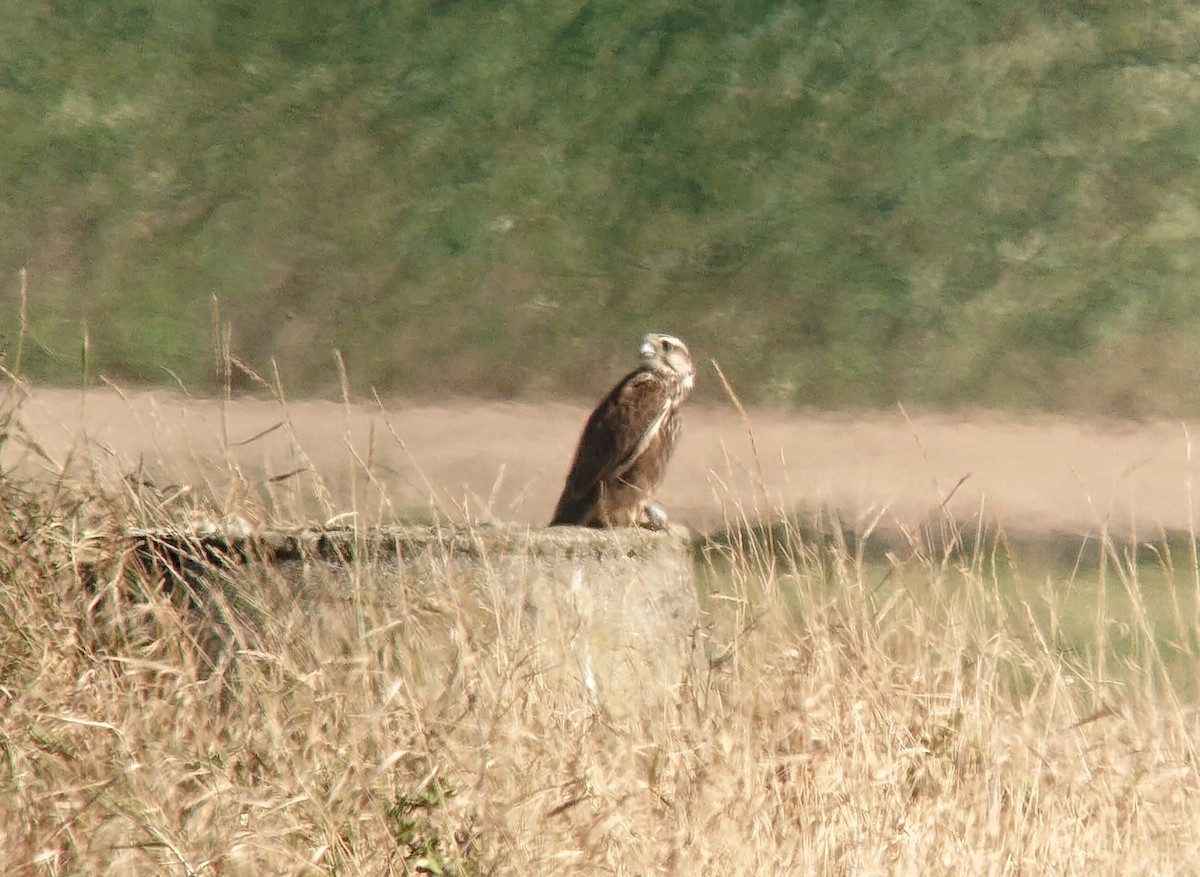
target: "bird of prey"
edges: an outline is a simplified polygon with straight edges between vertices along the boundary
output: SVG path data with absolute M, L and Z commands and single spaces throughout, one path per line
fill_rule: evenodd
M 636 526 L 657 530 L 666 529 L 666 514 L 650 500 L 661 482 L 680 431 L 679 408 L 692 391 L 695 371 L 686 345 L 676 337 L 652 332 L 642 338 L 639 350 L 639 367 L 624 377 L 600 402 L 585 424 L 567 480 L 549 525 L 578 525 L 598 528 Z

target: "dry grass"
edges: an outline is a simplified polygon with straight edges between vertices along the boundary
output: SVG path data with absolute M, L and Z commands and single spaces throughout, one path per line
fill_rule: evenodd
M 1153 637 L 1143 637 L 1133 663 L 1117 669 L 1104 649 L 1108 619 L 1097 612 L 1095 654 L 1062 655 L 1053 630 L 1002 604 L 982 546 L 953 555 L 930 551 L 921 533 L 887 589 L 869 579 L 862 559 L 839 543 L 816 544 L 785 524 L 764 541 L 731 526 L 736 538 L 708 545 L 708 657 L 664 714 L 617 720 L 598 714 L 583 688 L 539 672 L 519 626 L 497 617 L 482 631 L 479 606 L 504 607 L 502 599 L 415 601 L 400 613 L 365 604 L 336 637 L 314 637 L 312 619 L 273 597 L 260 581 L 221 573 L 225 597 L 207 614 L 165 589 L 163 577 L 135 572 L 121 530 L 176 519 L 132 484 L 123 488 L 64 478 L 46 488 L 0 482 L 0 871 L 6 875 L 271 874 L 1115 874 L 1188 873 L 1200 860 L 1196 709 L 1181 696 L 1195 681 L 1167 675 Z M 731 524 L 747 523 L 741 509 L 730 509 Z M 452 655 L 445 669 L 428 655 Z

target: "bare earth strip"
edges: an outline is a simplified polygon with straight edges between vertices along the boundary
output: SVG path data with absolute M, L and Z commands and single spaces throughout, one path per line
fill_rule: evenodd
M 435 506 L 448 516 L 540 523 L 548 518 L 588 409 L 576 404 L 509 404 L 454 400 L 435 406 L 353 404 L 320 401 L 204 400 L 158 391 L 69 390 L 37 387 L 25 398 L 0 401 L 9 410 L 18 405 L 17 429 L 0 450 L 0 470 L 12 476 L 52 475 L 66 466 L 74 475 L 112 482 L 135 472 L 164 489 L 178 484 L 213 493 L 232 514 L 253 507 L 250 497 L 267 498 L 275 508 L 299 517 L 330 517 L 353 510 L 364 520 Z M 944 503 L 957 519 L 998 521 L 1012 528 L 1093 532 L 1101 525 L 1151 538 L 1161 529 L 1188 528 L 1194 473 L 1188 445 L 1196 425 L 1168 422 L 1086 421 L 1044 416 L 1019 419 L 988 414 L 960 417 L 895 412 L 852 416 L 750 411 L 749 428 L 733 408 L 692 406 L 686 412 L 684 438 L 660 496 L 673 520 L 703 529 L 719 525 L 726 515 L 830 506 L 852 519 L 867 520 L 882 512 L 882 524 L 913 522 Z

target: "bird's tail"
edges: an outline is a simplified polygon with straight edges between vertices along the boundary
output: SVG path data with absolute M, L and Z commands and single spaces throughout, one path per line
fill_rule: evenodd
M 589 495 L 579 496 L 570 496 L 564 493 L 559 500 L 552 517 L 549 526 L 593 526 L 591 519 L 595 504 L 595 498 Z

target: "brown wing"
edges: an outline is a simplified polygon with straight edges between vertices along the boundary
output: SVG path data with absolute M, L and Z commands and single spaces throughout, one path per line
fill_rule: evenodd
M 650 371 L 635 371 L 622 380 L 600 403 L 587 421 L 551 525 L 583 523 L 598 497 L 598 486 L 606 480 L 626 471 L 646 448 L 655 431 L 661 427 L 669 411 L 671 397 L 669 385 Z

